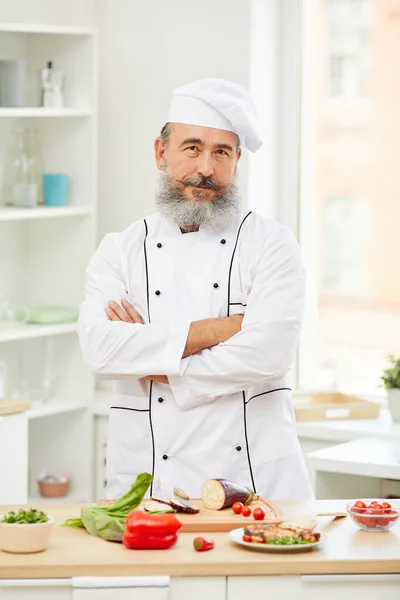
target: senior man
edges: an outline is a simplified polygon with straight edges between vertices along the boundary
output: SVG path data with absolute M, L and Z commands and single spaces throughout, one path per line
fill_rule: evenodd
M 169 497 L 175 485 L 198 498 L 202 481 L 218 476 L 247 486 L 270 499 L 309 499 L 313 496 L 296 432 L 288 374 L 292 365 L 302 321 L 305 277 L 298 245 L 288 229 L 244 208 L 236 181 L 237 166 L 244 148 L 254 152 L 262 146 L 259 125 L 249 93 L 243 86 L 216 78 L 195 81 L 174 91 L 167 121 L 155 143 L 155 160 L 161 176 L 156 197 L 157 212 L 132 224 L 123 232 L 106 235 L 88 266 L 84 301 L 80 310 L 79 331 L 82 353 L 94 372 L 102 377 L 116 380 L 114 401 L 110 411 L 107 456 L 107 496 L 114 499 L 126 492 L 139 472 L 153 473 L 152 495 Z

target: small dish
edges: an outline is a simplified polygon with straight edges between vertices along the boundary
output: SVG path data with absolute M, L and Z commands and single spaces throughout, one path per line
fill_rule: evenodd
M 380 532 L 390 530 L 398 520 L 400 516 L 400 508 L 398 504 L 392 503 L 388 503 L 383 500 L 378 500 L 369 499 L 365 500 L 359 500 L 346 503 L 346 507 L 347 513 L 350 518 L 361 530 L 371 532 Z
M 272 544 L 252 542 L 243 542 L 244 528 L 239 528 L 229 532 L 228 537 L 234 542 L 251 550 L 266 552 L 299 552 L 311 550 L 320 546 L 326 538 L 326 534 L 322 534 L 318 542 L 303 544 L 283 545 L 281 546 Z
M 49 517 L 47 522 L 41 523 L 32 523 L 28 524 L 14 523 L 7 523 L 1 522 L 3 515 L 0 515 L 0 550 L 11 553 L 35 553 L 44 551 L 47 548 L 51 532 L 53 528 L 54 522 L 53 518 Z

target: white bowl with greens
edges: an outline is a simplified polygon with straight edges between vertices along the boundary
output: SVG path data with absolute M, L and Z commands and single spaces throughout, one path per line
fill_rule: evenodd
M 18 511 L 11 511 L 8 513 L 0 516 L 0 550 L 12 553 L 34 553 L 43 551 L 47 548 L 51 532 L 55 521 L 45 513 L 34 509 L 25 510 L 21 509 Z

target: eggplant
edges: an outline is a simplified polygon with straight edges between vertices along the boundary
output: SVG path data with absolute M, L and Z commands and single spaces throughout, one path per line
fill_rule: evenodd
M 146 512 L 153 513 L 172 513 L 176 512 L 173 507 L 164 503 L 154 500 L 146 500 L 143 504 L 144 509 Z
M 172 507 L 172 505 L 170 499 L 155 497 L 151 497 L 151 499 L 152 501 L 160 503 Z
M 194 506 L 188 506 L 180 502 L 177 498 L 169 499 L 160 498 L 156 497 L 152 497 L 151 500 L 158 503 L 172 507 L 176 511 L 189 514 L 194 514 L 199 513 L 200 509 Z
M 209 479 L 202 484 L 201 491 L 201 497 L 206 508 L 214 510 L 219 510 L 230 507 L 236 502 L 241 502 L 246 505 L 248 505 L 259 498 L 252 490 L 248 488 L 224 479 Z
M 188 514 L 195 514 L 199 513 L 200 509 L 191 504 L 184 504 L 179 500 L 176 498 L 170 500 L 170 505 L 179 512 L 182 512 Z

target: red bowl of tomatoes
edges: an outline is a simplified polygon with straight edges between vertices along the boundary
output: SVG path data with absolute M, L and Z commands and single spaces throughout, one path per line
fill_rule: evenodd
M 347 513 L 352 520 L 361 530 L 375 532 L 386 531 L 392 528 L 398 520 L 400 516 L 400 510 L 399 505 L 387 502 L 383 500 L 358 500 L 346 503 Z

